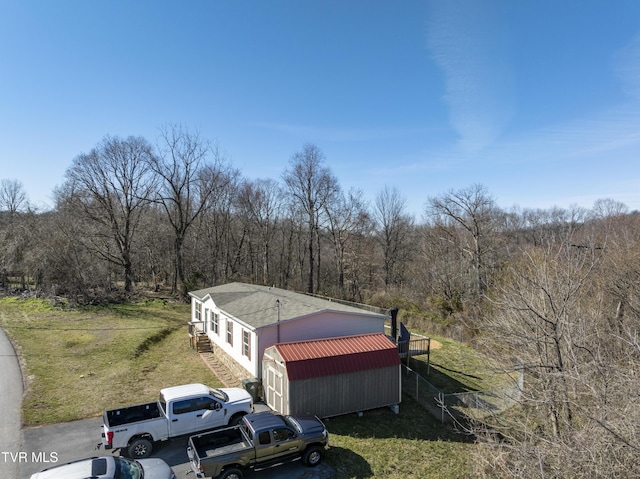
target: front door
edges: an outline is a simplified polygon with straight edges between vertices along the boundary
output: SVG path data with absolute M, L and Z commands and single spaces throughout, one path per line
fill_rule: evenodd
M 269 364 L 267 367 L 267 382 L 266 393 L 267 403 L 269 407 L 278 412 L 283 413 L 282 395 L 283 395 L 283 375 Z

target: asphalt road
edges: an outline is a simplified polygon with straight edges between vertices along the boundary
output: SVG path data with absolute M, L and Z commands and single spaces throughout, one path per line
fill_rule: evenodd
M 21 372 L 16 354 L 4 331 L 0 328 L 0 478 L 19 478 L 19 456 L 22 451 L 21 434 L 21 401 L 23 393 L 23 382 Z

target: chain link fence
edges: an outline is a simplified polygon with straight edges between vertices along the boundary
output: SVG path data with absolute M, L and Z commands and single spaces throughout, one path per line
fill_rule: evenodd
M 493 391 L 476 391 L 460 393 L 445 393 L 433 385 L 415 371 L 403 364 L 402 369 L 402 390 L 412 397 L 443 423 L 452 422 L 461 428 L 468 429 L 465 425 L 469 419 L 481 420 L 489 415 L 501 412 L 516 404 L 520 399 L 523 386 L 523 377 L 521 373 L 518 378 L 505 384 L 501 389 Z

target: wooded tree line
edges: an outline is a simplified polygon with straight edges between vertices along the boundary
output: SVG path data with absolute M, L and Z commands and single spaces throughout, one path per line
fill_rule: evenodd
M 157 146 L 140 137 L 106 137 L 89 152 L 78 155 L 66 172 L 65 181 L 56 190 L 53 211 L 33 211 L 19 182 L 5 178 L 0 183 L 0 288 L 21 289 L 62 296 L 79 303 L 119 299 L 153 290 L 184 297 L 188 291 L 232 281 L 266 284 L 386 307 L 400 306 L 403 320 L 431 333 L 442 333 L 474 343 L 508 370 L 525 372 L 525 386 L 515 409 L 475 425 L 480 444 L 476 472 L 487 477 L 621 477 L 636 467 L 639 457 L 640 381 L 638 332 L 640 324 L 640 214 L 611 199 L 598 200 L 591 209 L 501 209 L 482 184 L 425 198 L 424 214 L 419 221 L 410 214 L 401 191 L 390 185 L 378 192 L 372 205 L 364 201 L 362 191 L 344 191 L 317 145 L 307 144 L 294 154 L 279 178 L 246 179 L 218 150 L 196 132 L 173 125 L 164 128 Z

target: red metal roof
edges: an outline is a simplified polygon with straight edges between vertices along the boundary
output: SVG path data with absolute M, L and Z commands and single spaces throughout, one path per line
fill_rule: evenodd
M 349 373 L 366 370 L 383 368 L 400 365 L 400 360 L 396 345 L 381 333 L 369 334 L 276 344 L 275 347 L 285 362 L 289 380 L 296 380 Z

